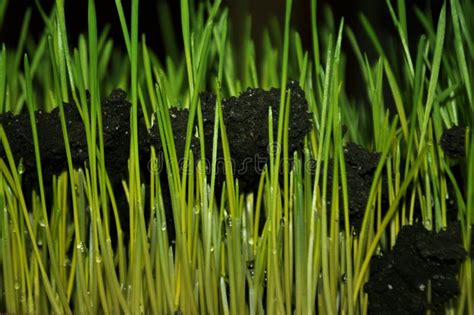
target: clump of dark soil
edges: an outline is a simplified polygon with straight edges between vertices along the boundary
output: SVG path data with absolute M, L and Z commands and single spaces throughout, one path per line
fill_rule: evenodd
M 231 97 L 223 100 L 222 105 L 223 117 L 229 142 L 229 148 L 233 160 L 234 172 L 239 180 L 239 186 L 242 191 L 254 191 L 257 187 L 264 164 L 268 162 L 270 150 L 270 146 L 268 134 L 268 110 L 271 105 L 273 121 L 273 135 L 276 140 L 278 129 L 280 95 L 280 89 L 273 88 L 268 91 L 260 89 L 249 89 L 236 97 Z M 304 138 L 312 127 L 311 115 L 308 111 L 308 105 L 303 92 L 296 81 L 290 81 L 287 86 L 287 91 L 291 92 L 288 134 L 289 155 L 302 147 Z M 213 131 L 216 96 L 205 91 L 201 96 L 205 135 L 205 141 L 206 151 L 210 151 L 212 147 Z M 218 156 L 223 159 L 222 146 L 218 147 Z M 219 173 L 225 173 L 222 168 Z
M 46 192 L 50 190 L 51 180 L 53 175 L 59 173 L 67 167 L 66 155 L 60 121 L 59 108 L 56 108 L 49 113 L 40 110 L 35 112 L 35 120 L 38 133 L 38 137 L 42 167 L 42 171 Z M 29 114 L 26 111 L 18 115 L 13 115 L 10 111 L 0 115 L 0 122 L 3 126 L 9 142 L 16 165 L 21 164 L 23 168 L 22 175 L 22 184 L 24 192 L 30 192 L 37 184 L 37 175 L 35 155 Z M 65 104 L 64 108 L 71 149 L 72 159 L 74 164 L 82 164 L 87 157 L 87 149 L 85 131 L 79 113 L 74 105 Z M 3 146 L 0 146 L 0 157 L 6 160 L 6 156 Z M 24 197 L 29 198 L 29 193 L 26 193 Z
M 173 135 L 176 153 L 178 159 L 183 158 L 185 149 L 186 136 L 188 120 L 189 113 L 189 109 L 181 109 L 174 107 L 169 109 L 170 120 L 173 132 Z M 154 146 L 157 152 L 163 152 L 163 146 L 161 140 L 157 123 L 154 123 L 150 130 L 149 129 L 148 140 L 149 144 Z M 193 148 L 195 144 L 195 141 L 191 143 L 191 148 Z
M 129 154 L 130 139 L 129 135 L 130 113 L 131 104 L 127 99 L 127 94 L 122 90 L 116 89 L 102 102 L 102 118 L 105 161 L 106 169 L 112 184 L 117 203 L 121 216 L 121 221 L 125 229 L 128 222 L 128 203 L 119 181 L 128 173 L 127 161 Z M 51 202 L 52 182 L 53 175 L 58 174 L 67 169 L 67 161 L 63 135 L 61 127 L 59 107 L 48 113 L 40 110 L 35 112 L 35 120 L 37 128 L 43 178 L 48 207 Z M 13 156 L 17 165 L 21 163 L 23 167 L 22 178 L 22 185 L 27 204 L 30 204 L 31 191 L 38 188 L 38 182 L 33 141 L 29 114 L 25 112 L 15 115 L 9 112 L 0 115 L 0 122 L 3 126 L 9 142 Z M 86 134 L 83 121 L 75 103 L 64 104 L 64 111 L 72 160 L 74 167 L 83 167 L 88 159 L 88 152 Z M 139 136 L 142 146 L 146 143 L 147 135 L 142 113 L 140 110 L 138 114 L 139 126 Z M 4 148 L 0 145 L 0 158 L 6 159 Z M 146 166 L 146 161 L 142 159 Z
M 249 89 L 237 97 L 231 97 L 223 100 L 222 107 L 233 164 L 233 171 L 240 184 L 240 191 L 249 192 L 256 189 L 263 166 L 269 159 L 268 142 L 268 109 L 270 105 L 272 111 L 275 139 L 277 134 L 278 111 L 280 102 L 280 89 L 274 88 L 268 91 L 260 89 Z M 103 140 L 106 170 L 112 183 L 122 221 L 125 226 L 128 221 L 128 203 L 119 181 L 127 175 L 130 141 L 130 116 L 131 104 L 127 99 L 127 94 L 122 90 L 116 89 L 102 103 Z M 59 109 L 55 109 L 49 113 L 38 110 L 35 114 L 46 194 L 50 196 L 52 176 L 61 172 L 67 168 L 66 154 L 60 120 Z M 37 178 L 34 149 L 28 112 L 17 115 L 10 113 L 0 114 L 0 120 L 6 132 L 16 164 L 22 163 L 24 171 L 22 175 L 23 190 L 28 192 L 37 187 Z M 308 111 L 308 105 L 303 92 L 297 82 L 290 81 L 287 91 L 291 92 L 289 135 L 289 154 L 302 147 L 304 137 L 312 128 L 311 115 Z M 74 167 L 83 167 L 88 159 L 87 141 L 83 122 L 75 103 L 64 104 L 65 116 L 73 163 Z M 146 130 L 142 110 L 138 109 L 138 125 L 141 167 L 146 183 L 149 179 L 150 171 L 156 170 L 150 168 L 149 154 L 151 144 L 156 148 L 158 156 L 162 156 L 163 150 L 159 133 L 156 123 L 150 130 Z M 204 91 L 200 96 L 202 107 L 206 158 L 211 158 L 216 95 Z M 169 112 L 172 125 L 175 144 L 178 159 L 183 158 L 189 110 L 170 108 Z M 160 175 L 163 191 L 166 214 L 169 231 L 173 228 L 169 191 L 167 186 L 166 169 L 162 169 Z M 219 161 L 216 179 L 217 187 L 221 187 L 225 179 L 222 145 L 219 140 L 218 157 Z M 192 141 L 191 146 L 195 156 L 199 157 L 199 140 L 196 136 Z M 0 146 L 0 158 L 5 158 L 4 148 Z M 165 164 L 162 157 L 159 163 Z
M 273 88 L 268 91 L 262 89 L 252 88 L 243 92 L 237 97 L 230 97 L 222 100 L 222 112 L 228 140 L 234 178 L 238 179 L 240 192 L 248 193 L 256 191 L 264 166 L 269 159 L 268 114 L 269 106 L 272 110 L 274 138 L 277 138 L 280 97 L 280 89 Z M 287 86 L 287 91 L 291 93 L 288 138 L 290 157 L 294 151 L 302 148 L 304 138 L 312 127 L 312 120 L 303 91 L 295 81 L 290 81 Z M 200 97 L 203 121 L 205 153 L 207 166 L 211 166 L 216 104 L 216 95 L 209 92 L 201 92 Z M 177 158 L 181 159 L 184 155 L 189 110 L 185 109 L 170 108 L 169 113 L 172 126 Z M 226 179 L 221 134 L 219 134 L 217 153 L 216 180 L 216 196 L 220 197 L 220 192 Z M 158 152 L 162 150 L 161 138 L 158 129 L 155 124 L 150 131 L 149 140 Z M 199 139 L 196 135 L 192 140 L 191 147 L 196 160 L 200 158 L 200 144 Z M 165 187 L 164 199 L 165 207 L 170 208 L 170 198 Z M 168 181 L 162 172 L 162 183 Z M 171 217 L 171 211 L 167 210 L 168 217 Z M 206 171 L 210 176 L 210 168 Z M 263 221 L 264 216 L 260 216 Z
M 370 280 L 364 287 L 369 296 L 369 314 L 423 314 L 428 310 L 435 310 L 460 293 L 456 277 L 460 264 L 467 255 L 463 247 L 459 224 L 453 223 L 445 230 L 438 233 L 433 233 L 425 229 L 422 224 L 403 227 L 398 235 L 397 241 L 392 251 L 372 258 Z M 428 285 L 431 285 L 431 303 L 428 299 Z
M 123 90 L 117 89 L 112 92 L 110 96 L 105 99 L 102 106 L 103 140 L 104 140 L 105 162 L 108 173 L 113 182 L 118 181 L 127 169 L 127 161 L 129 154 L 129 121 L 131 104 L 126 99 L 127 95 Z M 57 174 L 66 169 L 67 164 L 65 147 L 61 128 L 59 107 L 48 113 L 40 110 L 35 112 L 36 122 L 44 181 L 51 180 L 52 175 Z M 30 122 L 28 113 L 22 113 L 16 116 L 9 112 L 0 115 L 0 122 L 4 127 L 16 163 L 22 162 L 24 169 L 23 182 L 27 183 L 31 180 L 36 180 L 36 168 L 34 148 Z M 64 110 L 73 164 L 77 167 L 82 167 L 88 158 L 86 135 L 84 125 L 78 109 L 74 103 L 64 104 Z M 144 124 L 140 124 L 139 132 L 142 139 L 146 134 Z M 5 158 L 5 152 L 1 147 L 0 157 Z M 143 116 L 140 110 L 138 120 L 143 122 Z
M 458 159 L 465 156 L 465 131 L 466 131 L 465 127 L 456 126 L 449 129 L 444 130 L 441 140 L 441 146 L 443 150 L 447 156 L 453 159 Z
M 344 154 L 348 194 L 349 218 L 351 226 L 353 226 L 356 232 L 360 230 L 370 191 L 371 186 L 380 157 L 380 153 L 376 152 L 372 152 L 357 144 L 350 142 L 344 146 Z M 331 159 L 328 166 L 328 188 L 326 197 L 328 209 L 331 205 L 333 174 L 333 165 L 334 161 Z M 340 206 L 339 220 L 342 227 L 345 221 L 343 207 Z M 342 204 L 343 197 L 341 185 L 339 185 L 339 195 L 340 205 Z M 382 197 L 386 202 L 386 193 Z
M 280 89 L 273 88 L 268 91 L 253 88 L 243 92 L 237 97 L 230 97 L 222 100 L 222 106 L 223 118 L 226 129 L 233 169 L 233 176 L 239 180 L 240 191 L 249 192 L 256 190 L 264 166 L 269 160 L 268 113 L 269 107 L 271 107 L 273 120 L 273 132 L 276 140 L 277 135 L 280 98 Z M 312 127 L 311 115 L 308 110 L 308 105 L 303 92 L 296 81 L 290 81 L 287 86 L 287 91 L 291 92 L 288 135 L 289 151 L 290 155 L 296 150 L 302 148 L 304 138 Z M 209 92 L 201 92 L 200 97 L 203 119 L 205 154 L 209 166 L 212 155 L 212 147 L 215 117 L 216 101 L 216 95 Z M 188 110 L 171 109 L 170 112 L 178 158 L 184 156 L 184 147 Z M 217 155 L 216 185 L 221 188 L 225 179 L 224 158 L 221 140 L 219 141 Z M 157 149 L 161 148 L 161 143 L 157 128 L 154 128 L 150 136 L 151 142 Z M 200 157 L 200 150 L 199 139 L 195 137 L 191 146 L 196 159 Z

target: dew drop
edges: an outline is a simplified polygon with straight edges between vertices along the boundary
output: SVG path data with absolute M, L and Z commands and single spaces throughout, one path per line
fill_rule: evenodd
M 15 290 L 19 290 L 20 288 L 21 287 L 19 282 L 17 282 L 19 281 L 15 282 L 14 286 Z
M 85 253 L 86 249 L 84 243 L 82 241 L 76 246 L 77 250 L 78 250 L 82 253 Z
M 343 277 L 341 278 L 343 282 L 346 282 L 347 280 L 347 275 L 345 273 L 341 276 Z
M 46 225 L 43 219 L 40 219 L 39 222 L 40 227 L 45 228 Z
M 423 283 L 418 286 L 418 287 L 420 291 L 425 291 L 426 288 L 425 283 L 424 285 Z
M 25 172 L 25 167 L 24 167 L 22 159 L 21 159 L 19 164 L 17 168 L 18 174 L 21 175 Z
M 387 286 L 389 290 L 392 290 L 393 288 L 394 287 L 390 284 L 387 285 Z
M 229 215 L 226 220 L 226 222 L 228 226 L 229 227 L 231 228 L 233 224 L 232 219 L 233 218 Z
M 96 258 L 96 263 L 100 264 L 102 261 L 102 259 L 100 255 L 97 255 Z
M 254 265 L 255 261 L 253 260 L 249 260 L 251 261 L 247 261 L 247 267 L 249 270 L 253 270 L 254 269 Z
M 166 222 L 163 222 L 161 227 L 162 231 L 165 231 L 167 228 Z

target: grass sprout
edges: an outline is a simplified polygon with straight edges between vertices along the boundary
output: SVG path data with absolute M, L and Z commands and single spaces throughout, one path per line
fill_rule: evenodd
M 87 31 L 74 42 L 68 35 L 65 1 L 57 0 L 49 13 L 36 1 L 36 8 L 26 8 L 17 46 L 0 48 L 0 114 L 29 112 L 36 169 L 25 169 L 19 156 L 14 156 L 5 124 L 0 124 L 0 311 L 5 313 L 224 314 L 367 314 L 370 300 L 363 287 L 370 278 L 371 259 L 393 248 L 403 226 L 421 223 L 428 230 L 439 232 L 448 229 L 450 201 L 456 205 L 466 253 L 472 249 L 471 231 L 474 220 L 474 112 L 473 93 L 474 43 L 473 4 L 463 0 L 447 0 L 437 16 L 414 7 L 425 34 L 410 42 L 406 11 L 411 9 L 404 0 L 385 1 L 396 35 L 383 40 L 367 17 L 359 15 L 364 34 L 357 34 L 343 19 L 336 22 L 327 9 L 328 25 L 321 25 L 317 0 L 310 0 L 311 43 L 309 52 L 293 27 L 293 0 L 286 0 L 282 25 L 271 23 L 258 43 L 252 37 L 250 16 L 241 32 L 242 48 L 232 42 L 230 12 L 220 1 L 180 1 L 181 35 L 174 28 L 169 6 L 160 3 L 157 16 L 165 45 L 165 58 L 160 59 L 148 44 L 155 39 L 139 32 L 139 0 L 131 0 L 130 12 L 125 11 L 121 0 L 115 0 L 116 13 L 119 19 L 125 48 L 123 52 L 111 39 L 108 28 L 98 29 L 95 0 L 88 0 Z M 268 108 L 269 159 L 262 171 L 256 191 L 246 194 L 233 170 L 229 131 L 223 109 L 224 99 L 248 88 L 280 88 L 278 118 Z M 126 199 L 127 209 L 121 209 L 118 193 L 107 170 L 102 101 L 115 87 L 128 91 L 131 104 L 129 125 L 130 149 L 126 175 L 119 186 Z M 380 154 L 358 231 L 352 226 L 350 211 L 349 174 L 345 145 L 352 141 Z M 50 162 L 41 155 L 35 110 L 49 112 L 58 107 L 68 168 L 46 179 L 42 169 Z M 289 152 L 291 96 L 286 82 L 298 79 L 307 100 L 313 125 L 300 151 Z M 474 302 L 472 256 L 468 256 L 461 266 L 457 279 L 460 294 L 441 308 L 448 314 L 473 314 Z M 84 126 L 88 160 L 79 167 L 73 163 L 71 137 L 64 108 L 75 105 Z M 465 125 L 465 156 L 457 160 L 449 157 L 441 147 L 444 129 Z M 203 111 L 199 92 L 211 89 L 216 95 L 212 148 L 206 148 Z M 157 127 L 162 145 L 162 153 L 151 147 L 145 159 L 140 153 L 139 116 L 142 112 L 147 128 Z M 171 106 L 189 110 L 183 157 L 179 152 L 170 115 Z M 367 102 L 365 106 L 347 94 L 345 68 L 357 66 Z M 45 26 L 37 41 L 29 36 L 32 10 L 39 10 Z M 34 190 L 24 189 L 24 172 L 35 172 Z M 148 160 L 161 162 L 166 174 L 143 168 Z M 221 187 L 218 181 L 220 149 L 224 160 L 225 182 Z M 0 29 L 9 28 L 4 22 L 8 1 L 0 1 Z M 360 43 L 367 36 L 377 57 L 372 60 Z M 348 60 L 347 50 L 354 51 L 355 60 Z M 171 211 L 173 227 L 169 226 L 167 208 Z M 175 239 L 169 239 L 169 229 L 175 230 Z M 428 302 L 432 297 L 431 288 L 426 292 Z M 192 150 L 198 141 L 199 152 Z

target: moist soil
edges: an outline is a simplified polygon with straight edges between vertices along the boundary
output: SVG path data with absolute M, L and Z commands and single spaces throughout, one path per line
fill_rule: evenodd
M 268 118 L 269 105 L 271 107 L 273 120 L 273 132 L 275 139 L 277 138 L 280 97 L 280 89 L 273 88 L 268 91 L 254 88 L 243 92 L 237 97 L 231 97 L 222 100 L 222 112 L 228 140 L 234 177 L 238 179 L 240 191 L 245 193 L 256 191 L 264 165 L 268 162 L 269 157 Z M 287 86 L 287 91 L 291 92 L 288 134 L 289 152 L 290 156 L 294 151 L 302 148 L 304 138 L 312 127 L 311 115 L 308 111 L 308 105 L 303 92 L 296 81 L 290 81 Z M 216 95 L 209 92 L 202 92 L 200 96 L 203 121 L 204 141 L 206 159 L 206 165 L 210 167 L 211 163 L 215 119 Z M 171 109 L 170 114 L 178 159 L 184 155 L 188 110 Z M 224 159 L 222 143 L 219 139 L 217 153 L 216 186 L 220 188 L 225 180 Z M 161 148 L 161 142 L 157 127 L 151 129 L 150 143 L 157 149 Z M 196 136 L 192 141 L 191 148 L 196 159 L 200 158 L 200 145 L 199 140 Z
M 455 126 L 444 131 L 441 138 L 441 146 L 446 155 L 452 159 L 457 159 L 461 158 L 465 156 L 465 135 L 466 129 L 465 127 Z
M 270 105 L 273 116 L 273 131 L 276 138 L 280 97 L 280 89 L 273 88 L 268 91 L 260 89 L 249 89 L 237 97 L 231 97 L 223 100 L 222 107 L 232 159 L 234 176 L 239 180 L 240 192 L 249 192 L 256 189 L 263 166 L 268 160 L 268 109 Z M 127 231 L 128 215 L 128 204 L 120 182 L 128 173 L 127 161 L 129 156 L 130 133 L 129 122 L 131 105 L 124 90 L 116 89 L 102 103 L 103 136 L 106 168 L 114 190 L 123 230 Z M 54 174 L 58 174 L 67 168 L 66 154 L 60 121 L 59 108 L 49 112 L 39 111 L 35 112 L 43 174 L 47 197 L 51 196 L 51 179 Z M 15 115 L 9 112 L 0 115 L 0 120 L 6 132 L 16 164 L 23 164 L 22 182 L 23 190 L 29 192 L 38 187 L 34 149 L 28 112 Z M 304 137 L 312 128 L 311 115 L 308 111 L 308 105 L 303 92 L 296 81 L 290 81 L 287 86 L 287 91 L 291 92 L 289 133 L 289 154 L 302 147 Z M 86 136 L 83 122 L 76 105 L 71 103 L 64 105 L 64 109 L 73 165 L 77 167 L 84 167 L 88 157 Z M 162 155 L 161 139 L 156 125 L 147 131 L 145 126 L 142 111 L 138 110 L 140 159 L 144 180 L 148 183 L 150 166 L 149 159 L 150 145 L 156 148 L 158 156 Z M 202 107 L 206 156 L 211 157 L 216 95 L 204 91 L 200 96 Z M 188 118 L 188 110 L 169 109 L 178 159 L 183 158 Z M 160 173 L 166 215 L 170 239 L 174 239 L 174 230 L 166 169 Z M 218 164 L 216 180 L 217 192 L 222 187 L 225 177 L 223 162 Z M 195 156 L 199 158 L 199 142 L 196 136 L 192 141 L 191 148 Z M 223 161 L 223 152 L 219 140 L 218 161 Z M 3 146 L 0 150 L 0 157 L 5 158 Z M 27 193 L 27 203 L 31 202 Z M 205 163 L 210 166 L 210 160 Z M 48 206 L 52 200 L 47 200 Z
M 356 233 L 360 230 L 367 203 L 369 196 L 371 186 L 380 157 L 380 153 L 376 152 L 372 152 L 357 144 L 349 142 L 345 145 L 343 150 L 344 154 L 347 184 L 349 219 L 351 225 Z M 334 161 L 330 159 L 328 167 L 327 195 L 326 196 L 328 212 L 330 212 L 332 194 L 333 168 Z M 345 218 L 344 213 L 344 209 L 340 205 L 339 220 L 341 227 L 344 227 Z M 383 190 L 382 199 L 382 205 L 386 207 L 388 204 L 387 193 Z M 342 205 L 343 195 L 341 184 L 339 187 L 339 204 Z M 384 176 L 382 181 L 386 182 Z M 383 187 L 387 186 L 384 182 Z
M 436 233 L 426 230 L 421 223 L 411 226 L 404 226 L 398 234 L 396 244 L 390 252 L 372 257 L 370 279 L 366 284 L 364 288 L 369 297 L 369 314 L 424 314 L 428 310 L 436 310 L 459 293 L 458 282 L 456 278 L 460 265 L 466 256 L 462 241 L 459 223 L 452 223 L 446 230 Z M 431 286 L 431 298 L 428 300 L 428 286 Z
M 222 112 L 228 140 L 234 178 L 238 180 L 240 192 L 249 193 L 257 190 L 260 179 L 264 166 L 269 160 L 268 113 L 270 106 L 272 112 L 274 137 L 277 138 L 280 100 L 280 89 L 274 88 L 267 90 L 252 88 L 243 92 L 237 97 L 230 97 L 222 100 Z M 303 91 L 297 81 L 290 81 L 287 85 L 288 96 L 291 92 L 288 133 L 289 155 L 303 147 L 303 140 L 312 127 L 312 120 Z M 201 107 L 203 122 L 205 154 L 206 158 L 205 165 L 209 168 L 211 161 L 214 132 L 216 101 L 216 95 L 205 91 L 200 94 Z M 184 154 L 188 117 L 189 111 L 185 109 L 170 108 L 170 117 L 178 160 L 182 158 Z M 215 180 L 218 202 L 223 185 L 226 178 L 222 145 L 220 132 L 217 151 L 216 176 Z M 159 152 L 162 148 L 161 139 L 156 125 L 150 130 L 149 141 Z M 201 157 L 199 137 L 193 137 L 191 144 L 191 149 L 196 160 Z M 169 205 L 169 195 L 164 194 L 164 203 Z M 260 226 L 266 218 L 262 214 Z M 210 169 L 207 167 L 207 174 L 210 178 Z M 162 183 L 168 181 L 162 176 Z

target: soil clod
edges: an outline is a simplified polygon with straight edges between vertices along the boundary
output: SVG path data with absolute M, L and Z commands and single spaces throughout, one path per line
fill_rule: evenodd
M 359 230 L 362 222 L 369 196 L 370 190 L 375 172 L 380 156 L 379 152 L 371 152 L 359 145 L 351 142 L 344 145 L 344 154 L 346 173 L 348 195 L 349 215 L 350 224 L 354 227 L 356 234 Z M 333 160 L 330 160 L 328 167 L 328 190 L 326 198 L 328 201 L 328 209 L 331 204 L 333 174 Z M 339 218 L 342 227 L 345 221 L 343 207 L 340 207 Z M 339 203 L 342 204 L 343 196 L 341 188 L 339 194 Z
M 441 140 L 441 146 L 443 150 L 447 156 L 453 159 L 457 159 L 465 156 L 465 127 L 456 126 L 451 128 L 444 131 Z
M 458 283 L 456 277 L 460 264 L 467 255 L 463 247 L 459 224 L 454 223 L 447 229 L 438 233 L 434 233 L 425 229 L 421 223 L 411 226 L 404 226 L 399 233 L 393 250 L 382 256 L 372 257 L 370 281 L 365 285 L 365 290 L 369 295 L 369 312 L 375 314 L 395 313 L 400 314 L 424 314 L 428 309 L 435 310 L 454 297 L 459 293 Z M 428 302 L 428 284 L 431 284 L 431 303 Z
M 273 122 L 273 132 L 276 140 L 278 131 L 278 116 L 280 101 L 280 89 L 273 88 L 268 91 L 257 88 L 253 88 L 243 92 L 237 97 L 230 97 L 222 100 L 222 106 L 223 118 L 226 129 L 233 169 L 234 178 L 239 179 L 239 189 L 243 192 L 256 191 L 264 165 L 268 162 L 269 156 L 268 115 L 269 107 L 271 107 Z M 291 92 L 288 135 L 289 151 L 290 155 L 295 151 L 302 148 L 304 138 L 312 127 L 311 115 L 308 111 L 308 105 L 303 92 L 296 81 L 290 81 L 287 86 L 287 91 Z M 203 121 L 205 153 L 207 161 L 205 165 L 211 165 L 210 160 L 212 156 L 216 102 L 216 96 L 209 92 L 201 92 L 200 97 Z M 170 113 L 178 158 L 184 156 L 184 147 L 188 114 L 188 110 L 179 110 L 171 108 Z M 218 142 L 216 181 L 217 188 L 221 187 L 225 179 L 224 160 L 221 138 Z M 150 135 L 151 143 L 158 150 L 162 146 L 157 128 L 153 128 Z M 196 159 L 200 158 L 199 139 L 194 137 L 191 147 Z

